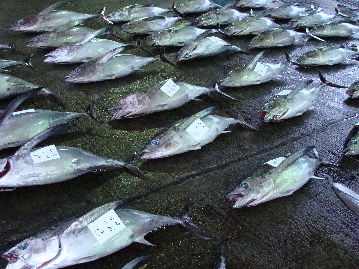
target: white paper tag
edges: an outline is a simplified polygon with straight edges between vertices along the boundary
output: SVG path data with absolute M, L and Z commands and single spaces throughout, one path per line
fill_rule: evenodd
M 171 97 L 180 89 L 180 85 L 179 87 L 176 83 L 174 83 L 172 79 L 169 79 L 160 89 L 166 94 L 170 97 Z
M 209 129 L 200 119 L 196 119 L 186 130 L 196 141 L 199 141 L 209 130 Z
M 254 72 L 258 73 L 258 74 L 263 76 L 263 74 L 264 76 L 268 68 L 269 67 L 265 64 L 258 62 L 256 65 L 255 69 L 254 67 Z
M 49 145 L 51 146 L 44 147 L 34 151 L 30 153 L 30 157 L 31 156 L 34 163 L 39 163 L 51 160 L 60 158 L 60 156 L 55 146 L 56 145 Z
M 286 158 L 284 157 L 280 157 L 273 159 L 265 163 L 268 164 L 274 167 L 278 167 L 279 164 L 283 162 Z
M 283 95 L 287 95 L 293 90 L 283 90 L 275 95 L 277 95 L 278 96 Z
M 100 243 L 104 242 L 109 239 L 120 231 L 124 229 L 126 227 L 114 210 L 111 210 L 106 213 L 88 225 L 88 227 L 95 237 Z
M 21 113 L 35 112 L 35 109 L 26 109 L 28 110 L 17 111 L 12 113 L 12 115 L 23 114 Z

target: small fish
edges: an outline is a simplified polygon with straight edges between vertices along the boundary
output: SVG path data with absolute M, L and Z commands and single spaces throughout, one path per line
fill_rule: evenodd
M 310 37 L 310 35 L 292 30 L 284 29 L 275 29 L 277 30 L 263 32 L 256 36 L 252 40 L 249 44 L 249 47 L 254 48 L 262 48 L 279 47 L 293 45 L 297 45 L 302 44 L 308 41 Z
M 319 85 L 309 89 L 303 89 L 314 81 L 310 79 L 302 82 L 296 88 L 292 90 L 288 93 L 287 91 L 279 93 L 275 98 L 267 103 L 260 109 L 259 116 L 261 118 L 266 122 L 278 122 L 283 120 L 301 115 L 309 109 L 315 102 L 316 96 L 319 90 L 323 88 L 324 84 Z
M 35 136 L 17 150 L 15 154 L 9 157 L 0 160 L 0 167 L 2 167 L 0 174 L 0 188 L 14 188 L 26 186 L 42 185 L 55 183 L 65 181 L 95 170 L 102 168 L 110 168 L 114 169 L 123 168 L 127 168 L 140 177 L 144 176 L 133 167 L 122 161 L 101 157 L 95 155 L 77 148 L 64 146 L 57 146 L 53 145 L 35 149 L 32 148 L 48 137 L 57 133 L 63 128 L 63 125 L 57 125 L 57 126 L 49 128 Z
M 94 82 L 118 78 L 128 75 L 135 71 L 140 70 L 141 67 L 147 64 L 155 61 L 160 59 L 153 57 L 147 57 L 137 56 L 129 54 L 117 54 L 124 49 L 120 47 L 109 52 L 99 59 L 88 62 L 81 65 L 74 70 L 66 77 L 65 81 L 75 83 L 85 83 Z
M 322 37 L 358 37 L 359 39 L 359 26 L 350 23 L 338 21 L 337 22 L 333 22 L 328 24 L 317 26 L 311 29 L 310 32 L 314 35 Z
M 144 238 L 147 234 L 162 227 L 175 225 L 179 224 L 194 232 L 198 229 L 186 215 L 182 218 L 176 218 L 151 214 L 146 212 L 130 209 L 123 209 L 123 202 L 119 201 L 103 205 L 78 218 L 63 222 L 53 227 L 24 240 L 3 254 L 2 257 L 10 262 L 5 269 L 16 269 L 61 268 L 76 264 L 92 261 L 111 254 L 135 242 L 154 246 Z
M 314 150 L 314 146 L 308 146 L 294 153 L 287 157 L 280 157 L 270 161 L 262 165 L 259 170 L 238 185 L 227 197 L 231 201 L 235 201 L 234 208 L 238 208 L 255 206 L 268 201 L 281 197 L 290 195 L 304 185 L 309 179 L 314 177 L 315 170 L 321 161 Z M 307 155 L 312 150 L 315 152 L 316 158 L 313 158 Z
M 351 156 L 355 155 L 359 155 L 359 123 L 356 123 L 348 135 L 348 136 L 345 142 L 344 154 L 347 155 Z
M 355 192 L 351 189 L 342 184 L 338 183 L 333 183 L 333 187 L 334 191 L 343 202 L 354 212 L 358 215 L 359 215 L 359 194 Z
M 242 0 L 238 1 L 237 7 L 252 8 L 260 8 L 264 7 L 268 4 L 274 1 L 272 0 Z
M 106 20 L 107 19 L 113 22 L 123 22 L 136 20 L 160 15 L 167 12 L 171 11 L 170 9 L 166 9 L 154 6 L 155 5 L 145 5 L 133 4 L 117 10 L 113 12 L 106 16 Z
M 122 25 L 121 29 L 125 32 L 133 34 L 150 34 L 155 32 L 162 31 L 166 29 L 171 27 L 174 23 L 180 19 L 179 17 L 171 17 L 157 16 L 155 17 L 145 18 L 137 20 L 131 21 Z
M 359 54 L 358 48 L 352 49 L 343 48 L 335 45 L 331 46 L 324 47 L 311 51 L 307 52 L 302 55 L 298 58 L 296 62 L 291 62 L 301 66 L 308 66 L 329 65 L 333 65 L 341 63 L 346 60 L 350 58 Z
M 332 22 L 336 16 L 336 14 L 328 14 L 323 12 L 319 9 L 320 10 L 315 10 L 310 12 L 306 15 L 293 19 L 289 22 L 290 25 L 295 28 L 310 28 Z
M 18 21 L 10 27 L 10 30 L 18 31 L 31 32 L 38 32 L 53 31 L 61 28 L 74 26 L 80 24 L 87 19 L 98 17 L 100 15 L 94 14 L 85 14 L 64 10 L 56 10 L 68 1 L 62 1 L 54 4 L 45 9 L 38 14 Z
M 264 15 L 259 14 L 257 14 L 259 15 L 245 17 L 245 18 L 232 24 L 228 26 L 224 29 L 222 30 L 225 34 L 233 36 L 256 35 L 263 32 L 276 29 L 280 26 L 274 22 L 272 18 L 262 16 Z
M 206 31 L 205 29 L 201 29 L 190 25 L 189 23 L 185 23 L 180 25 L 181 26 L 168 29 L 154 33 L 144 39 L 147 45 L 152 46 L 184 46 L 188 45 L 197 39 L 197 37 Z
M 145 147 L 141 154 L 143 159 L 154 159 L 167 157 L 193 150 L 198 150 L 203 146 L 211 142 L 219 135 L 225 132 L 224 130 L 230 125 L 241 122 L 236 119 L 212 115 L 214 107 L 212 107 L 201 111 L 187 118 L 181 120 L 166 128 L 155 135 Z
M 132 118 L 152 113 L 176 108 L 181 106 L 194 99 L 200 95 L 209 93 L 213 91 L 220 92 L 217 86 L 214 88 L 209 88 L 198 86 L 183 82 L 178 79 L 167 79 L 143 91 L 134 93 L 117 102 L 113 108 L 109 109 L 109 113 L 112 115 L 113 119 Z
M 228 50 L 234 50 L 232 51 L 242 52 L 242 49 L 234 45 L 233 45 L 218 37 L 213 36 L 201 38 L 200 39 L 200 35 L 197 40 L 184 47 L 178 52 L 173 61 L 176 63 L 182 61 L 193 59 L 199 57 L 206 57 L 213 56 Z
M 122 269 L 132 269 L 139 264 L 148 258 L 148 256 L 142 256 L 140 257 L 139 257 L 131 261 L 125 265 Z M 144 266 L 140 268 L 144 268 L 147 266 Z
M 180 14 L 195 13 L 199 13 L 206 12 L 213 8 L 220 8 L 221 6 L 208 0 L 185 0 L 181 3 L 177 4 L 173 3 L 173 9 L 174 11 L 179 13 Z
M 230 72 L 224 79 L 220 81 L 220 86 L 229 87 L 239 87 L 264 83 L 269 81 L 277 77 L 288 65 L 279 63 L 280 64 L 267 63 L 259 62 L 260 58 L 264 55 L 264 50 L 258 54 L 256 56 L 249 65 L 242 68 L 238 68 Z
M 195 24 L 199 26 L 206 27 L 211 26 L 226 25 L 234 23 L 239 20 L 243 19 L 250 15 L 247 13 L 243 13 L 229 7 L 233 6 L 233 3 L 229 3 L 221 8 L 210 11 L 200 16 L 195 20 Z
M 98 31 L 90 28 L 84 27 L 74 27 L 69 29 L 63 30 L 58 30 L 50 32 L 46 32 L 36 36 L 31 39 L 27 41 L 26 45 L 29 47 L 44 48 L 54 48 L 66 46 L 74 45 L 84 39 L 85 37 Z
M 96 59 L 101 57 L 110 51 L 118 48 L 127 46 L 129 44 L 120 43 L 112 40 L 93 38 L 106 30 L 106 27 L 97 31 L 90 33 L 86 36 L 80 41 L 74 45 L 65 46 L 58 48 L 44 56 L 48 57 L 43 62 L 52 63 L 70 64 L 75 63 L 88 62 Z
M 264 14 L 272 18 L 279 19 L 295 19 L 306 15 L 309 10 L 306 7 L 302 7 L 295 5 L 284 4 L 284 5 L 277 7 L 271 8 L 266 10 Z

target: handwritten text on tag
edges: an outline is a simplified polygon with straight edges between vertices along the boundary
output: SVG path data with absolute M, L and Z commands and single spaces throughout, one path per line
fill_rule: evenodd
M 171 97 L 180 89 L 180 85 L 179 87 L 178 85 L 174 83 L 172 79 L 169 79 L 160 89 L 166 94 L 170 97 Z
M 35 112 L 35 109 L 26 109 L 28 110 L 17 111 L 12 113 L 12 115 L 14 115 L 26 113 L 31 112 Z
M 196 119 L 186 130 L 196 141 L 199 141 L 209 130 L 209 129 L 200 119 Z
M 255 72 L 262 76 L 265 75 L 266 72 L 268 68 L 268 66 L 259 62 L 256 65 L 255 69 L 254 67 L 254 72 Z
M 55 146 L 56 145 L 49 145 L 51 146 L 44 147 L 34 151 L 30 153 L 30 157 L 31 156 L 34 163 L 39 163 L 51 160 L 60 158 L 60 155 L 59 155 Z

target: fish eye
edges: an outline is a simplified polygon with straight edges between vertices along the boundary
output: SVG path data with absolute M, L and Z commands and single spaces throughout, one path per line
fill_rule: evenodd
M 248 189 L 249 186 L 247 182 L 241 182 L 240 185 L 241 188 Z
M 153 141 L 152 139 L 150 143 L 153 145 L 159 145 L 159 140 L 157 139 L 153 139 Z
M 18 247 L 20 250 L 24 250 L 28 247 L 28 243 L 26 242 L 21 243 L 23 244 L 18 245 Z

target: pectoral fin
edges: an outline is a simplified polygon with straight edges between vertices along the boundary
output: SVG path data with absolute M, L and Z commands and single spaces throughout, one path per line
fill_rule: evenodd
M 149 242 L 145 239 L 144 238 L 145 235 L 142 235 L 136 239 L 135 242 L 140 243 L 151 246 L 155 246 L 155 245 Z

